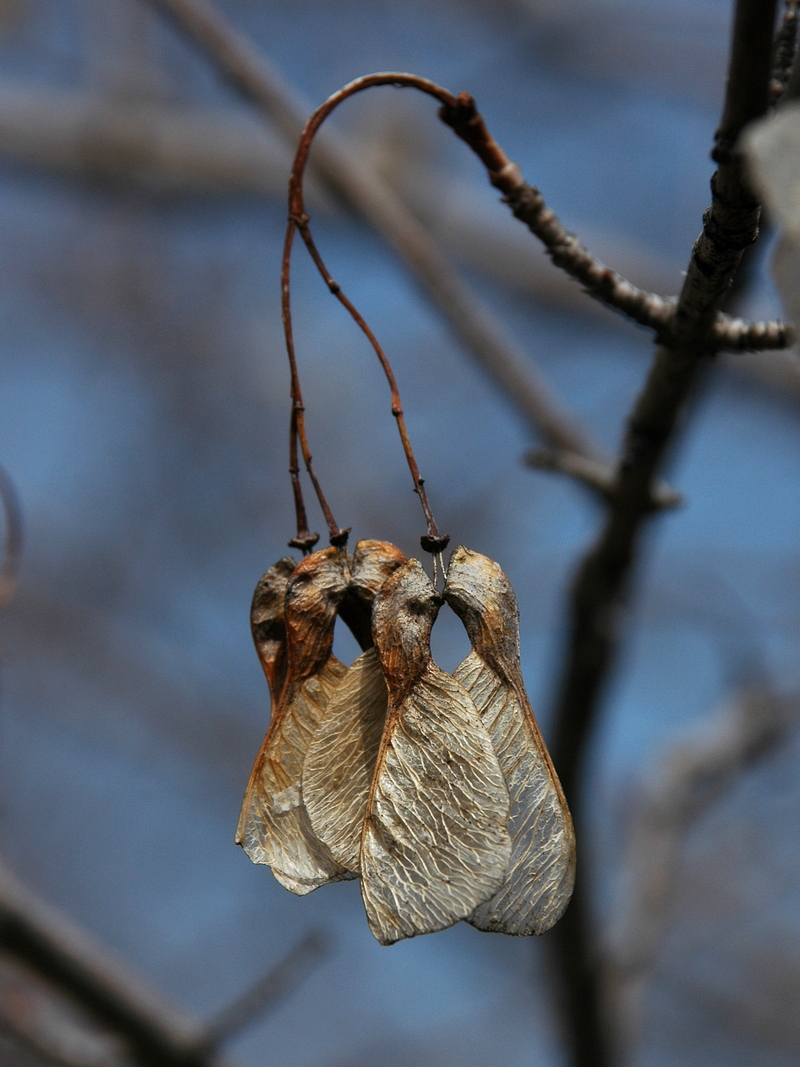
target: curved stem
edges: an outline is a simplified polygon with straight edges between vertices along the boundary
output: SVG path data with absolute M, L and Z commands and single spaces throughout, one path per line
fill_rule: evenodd
M 304 412 L 293 342 L 290 305 L 290 262 L 295 231 L 299 231 L 309 253 L 330 291 L 348 311 L 373 348 L 390 386 L 392 413 L 396 420 L 403 449 L 426 520 L 428 531 L 422 542 L 423 548 L 434 553 L 441 552 L 449 540 L 440 534 L 429 503 L 407 430 L 399 389 L 389 360 L 370 327 L 329 272 L 312 238 L 303 197 L 303 176 L 313 138 L 324 121 L 339 104 L 354 94 L 379 85 L 415 88 L 432 96 L 448 109 L 459 107 L 460 99 L 429 80 L 410 74 L 380 73 L 358 78 L 327 99 L 310 117 L 300 138 L 292 169 L 289 186 L 289 211 L 282 266 L 282 300 L 284 329 L 292 379 L 292 440 L 290 444 L 290 465 L 298 522 L 298 541 L 308 536 L 299 480 L 296 445 L 299 440 L 306 467 L 329 526 L 332 544 L 343 536 L 336 525 L 313 470 L 304 421 Z

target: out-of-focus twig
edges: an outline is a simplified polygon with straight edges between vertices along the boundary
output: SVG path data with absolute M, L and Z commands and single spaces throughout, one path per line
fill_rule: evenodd
M 270 138 L 259 124 L 232 108 L 196 109 L 148 99 L 103 97 L 95 90 L 55 88 L 46 85 L 4 81 L 0 81 L 0 154 L 6 160 L 104 184 L 114 183 L 160 194 L 247 193 L 284 195 L 291 157 L 277 138 Z
M 134 186 L 152 194 L 249 194 L 284 197 L 290 157 L 283 144 L 269 137 L 266 129 L 224 109 L 196 110 L 148 100 L 108 99 L 91 92 L 7 83 L 0 83 L 0 155 L 9 160 L 92 181 Z M 368 156 L 387 184 L 409 205 L 436 242 L 458 261 L 482 271 L 544 305 L 584 317 L 623 323 L 600 303 L 588 301 L 567 275 L 550 267 L 537 248 L 509 220 L 507 226 L 471 183 L 455 184 L 433 166 L 414 162 L 395 168 L 385 166 L 386 144 L 359 142 L 358 157 Z M 759 357 L 722 355 L 725 365 L 793 399 L 800 399 L 800 361 L 780 351 L 763 350 Z M 677 281 L 678 272 L 640 248 L 599 235 L 607 256 L 652 291 L 669 291 Z M 746 349 L 760 325 L 721 317 L 731 351 Z M 311 177 L 309 195 L 314 211 L 335 209 L 334 200 Z M 613 470 L 606 466 L 603 476 L 610 477 Z
M 21 962 L 65 994 L 108 1031 L 120 1036 L 136 1062 L 146 1067 L 224 1067 L 225 1062 L 217 1051 L 220 1044 L 271 1008 L 282 997 L 295 988 L 327 951 L 327 942 L 320 932 L 308 936 L 244 995 L 206 1024 L 190 1020 L 165 1004 L 159 996 L 113 958 L 86 933 L 52 907 L 39 900 L 0 863 L 0 949 Z
M 644 792 L 638 810 L 634 812 L 629 840 L 626 873 L 628 887 L 620 922 L 613 937 L 605 978 L 609 1008 L 616 1020 L 616 1033 L 621 1052 L 630 1057 L 640 1028 L 643 993 L 668 921 L 670 908 L 680 866 L 680 855 L 688 833 L 706 809 L 748 769 L 782 742 L 788 727 L 797 721 L 800 710 L 796 702 L 781 698 L 762 686 L 752 686 L 738 694 L 729 702 L 706 735 L 680 745 L 670 754 Z
M 0 867 L 0 948 L 20 959 L 56 986 L 66 991 L 93 1016 L 110 1028 L 124 1035 L 138 1061 L 144 1064 L 204 1067 L 210 1062 L 205 1054 L 198 1055 L 196 1050 L 205 1028 L 188 1020 L 164 1004 L 159 997 L 113 959 L 83 931 L 48 905 L 38 899 L 4 867 Z
M 63 994 L 24 964 L 0 952 L 0 1030 L 24 1050 L 22 1059 L 30 1058 L 60 1067 L 130 1067 L 131 1061 L 122 1038 L 97 1025 L 68 994 Z M 6 1063 L 0 1046 L 0 1063 Z M 16 1058 L 9 1057 L 8 1062 L 15 1063 Z
M 16 588 L 22 551 L 23 533 L 22 511 L 14 485 L 5 469 L 0 465 L 0 501 L 4 512 L 6 531 L 3 557 L 0 566 L 0 614 L 6 609 L 13 598 Z
M 330 938 L 319 930 L 310 933 L 272 968 L 256 981 L 250 989 L 211 1019 L 207 1026 L 206 1044 L 210 1048 L 217 1047 L 230 1037 L 237 1034 L 272 1009 L 274 1005 L 296 987 L 330 952 Z

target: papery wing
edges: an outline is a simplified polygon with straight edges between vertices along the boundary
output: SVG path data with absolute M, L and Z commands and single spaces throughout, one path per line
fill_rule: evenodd
M 352 872 L 360 872 L 360 840 L 373 775 L 387 713 L 388 693 L 375 649 L 371 648 L 356 659 L 342 678 L 330 699 L 325 715 L 308 749 L 303 770 L 303 797 L 314 832 L 340 864 Z
M 495 896 L 476 910 L 469 921 L 480 929 L 517 935 L 541 934 L 558 920 L 569 902 L 575 879 L 575 842 L 571 816 L 525 691 L 519 661 L 518 608 L 511 585 L 499 566 L 486 557 L 459 546 L 454 552 L 449 564 L 445 596 L 464 621 L 474 649 L 454 674 L 470 694 L 494 745 L 510 795 L 511 813 L 508 827 L 513 845 L 507 880 Z
M 464 687 L 431 663 L 397 708 L 391 709 L 375 773 L 361 847 L 362 893 L 371 930 L 382 944 L 443 929 L 466 917 L 495 892 L 504 880 L 511 848 L 506 826 L 509 808 L 508 793 L 489 738 Z
M 532 716 L 511 685 L 505 684 L 473 651 L 457 670 L 455 676 L 472 696 L 493 743 L 510 794 L 511 810 L 508 828 L 512 841 L 512 854 L 506 881 L 493 898 L 479 907 L 468 921 L 480 929 L 518 935 L 542 934 L 562 916 L 572 894 L 575 868 L 575 847 L 571 820 Z
M 332 547 L 306 556 L 292 572 L 286 590 L 284 608 L 286 639 L 286 675 L 279 699 L 273 709 L 270 725 L 250 777 L 235 836 L 254 862 L 270 864 L 277 879 L 296 893 L 307 893 L 325 882 L 349 876 L 314 835 L 301 795 L 302 769 L 306 751 L 332 693 L 346 669 L 331 653 L 336 610 L 347 586 L 346 557 L 342 550 Z
M 253 767 L 240 816 L 236 838 L 253 862 L 269 864 L 276 878 L 293 892 L 303 895 L 327 882 L 344 878 L 348 875 L 314 833 L 302 799 L 301 785 L 302 767 L 307 749 L 333 692 L 346 672 L 344 665 L 331 656 L 323 669 L 303 682 L 293 693 L 284 692 L 286 700 L 279 708 Z

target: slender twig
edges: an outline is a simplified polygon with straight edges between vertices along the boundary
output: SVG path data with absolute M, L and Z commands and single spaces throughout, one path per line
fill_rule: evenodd
M 602 530 L 577 572 L 571 591 L 568 641 L 558 689 L 553 730 L 553 759 L 580 824 L 583 812 L 581 792 L 586 749 L 604 688 L 616 657 L 622 611 L 629 595 L 643 528 L 650 511 L 654 480 L 677 433 L 680 419 L 708 364 L 709 332 L 744 250 L 757 236 L 759 206 L 749 186 L 734 144 L 741 128 L 768 108 L 775 2 L 738 0 L 724 110 L 713 153 L 719 166 L 712 180 L 712 205 L 705 215 L 703 230 L 694 247 L 673 322 L 628 421 L 628 430 Z M 612 1061 L 611 1046 L 602 1013 L 590 908 L 584 875 L 579 875 L 572 905 L 555 930 L 552 945 L 564 996 L 562 1007 L 574 1065 L 603 1067 Z
M 686 315 L 691 298 L 685 282 L 680 299 L 666 298 L 640 289 L 592 255 L 574 234 L 570 233 L 546 204 L 540 191 L 525 181 L 518 166 L 512 162 L 489 133 L 472 97 L 462 92 L 455 107 L 443 106 L 439 115 L 475 152 L 486 166 L 491 184 L 501 191 L 513 214 L 527 225 L 531 232 L 541 240 L 554 263 L 581 283 L 588 294 L 634 321 L 655 331 L 657 340 L 668 345 L 681 341 L 682 317 Z M 784 347 L 795 342 L 794 326 L 778 322 L 752 324 L 730 319 L 714 307 L 712 315 L 706 316 L 702 345 L 705 351 L 714 352 L 730 348 L 742 350 L 754 347 Z M 718 131 L 716 153 L 722 152 L 727 135 Z M 721 130 L 728 129 L 724 122 Z
M 285 996 L 299 985 L 330 951 L 330 939 L 324 932 L 317 930 L 308 934 L 282 958 L 279 962 L 256 981 L 251 988 L 216 1015 L 207 1025 L 206 1043 L 209 1049 L 217 1047 L 231 1037 L 239 1033 L 270 1010 Z

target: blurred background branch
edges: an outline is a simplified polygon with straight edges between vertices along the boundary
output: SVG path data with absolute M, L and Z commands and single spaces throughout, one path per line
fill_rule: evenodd
M 101 1027 L 114 1049 L 103 1048 L 103 1039 L 83 1038 L 87 1049 L 71 1055 L 64 1048 L 58 1049 L 58 1027 L 47 1027 L 53 1010 L 33 1013 L 11 1006 L 7 987 L 0 1003 L 1 1022 L 44 1055 L 66 1063 L 87 1063 L 94 1056 L 97 1062 L 120 1055 L 120 1040 L 123 1059 L 129 1057 L 145 1067 L 225 1067 L 218 1053 L 219 1046 L 268 1011 L 283 997 L 293 991 L 328 952 L 328 941 L 319 931 L 308 935 L 246 993 L 221 1011 L 207 1024 L 193 1022 L 167 1006 L 160 997 L 104 950 L 95 940 L 52 907 L 39 900 L 6 868 L 0 865 L 0 950 L 23 964 L 70 999 Z

